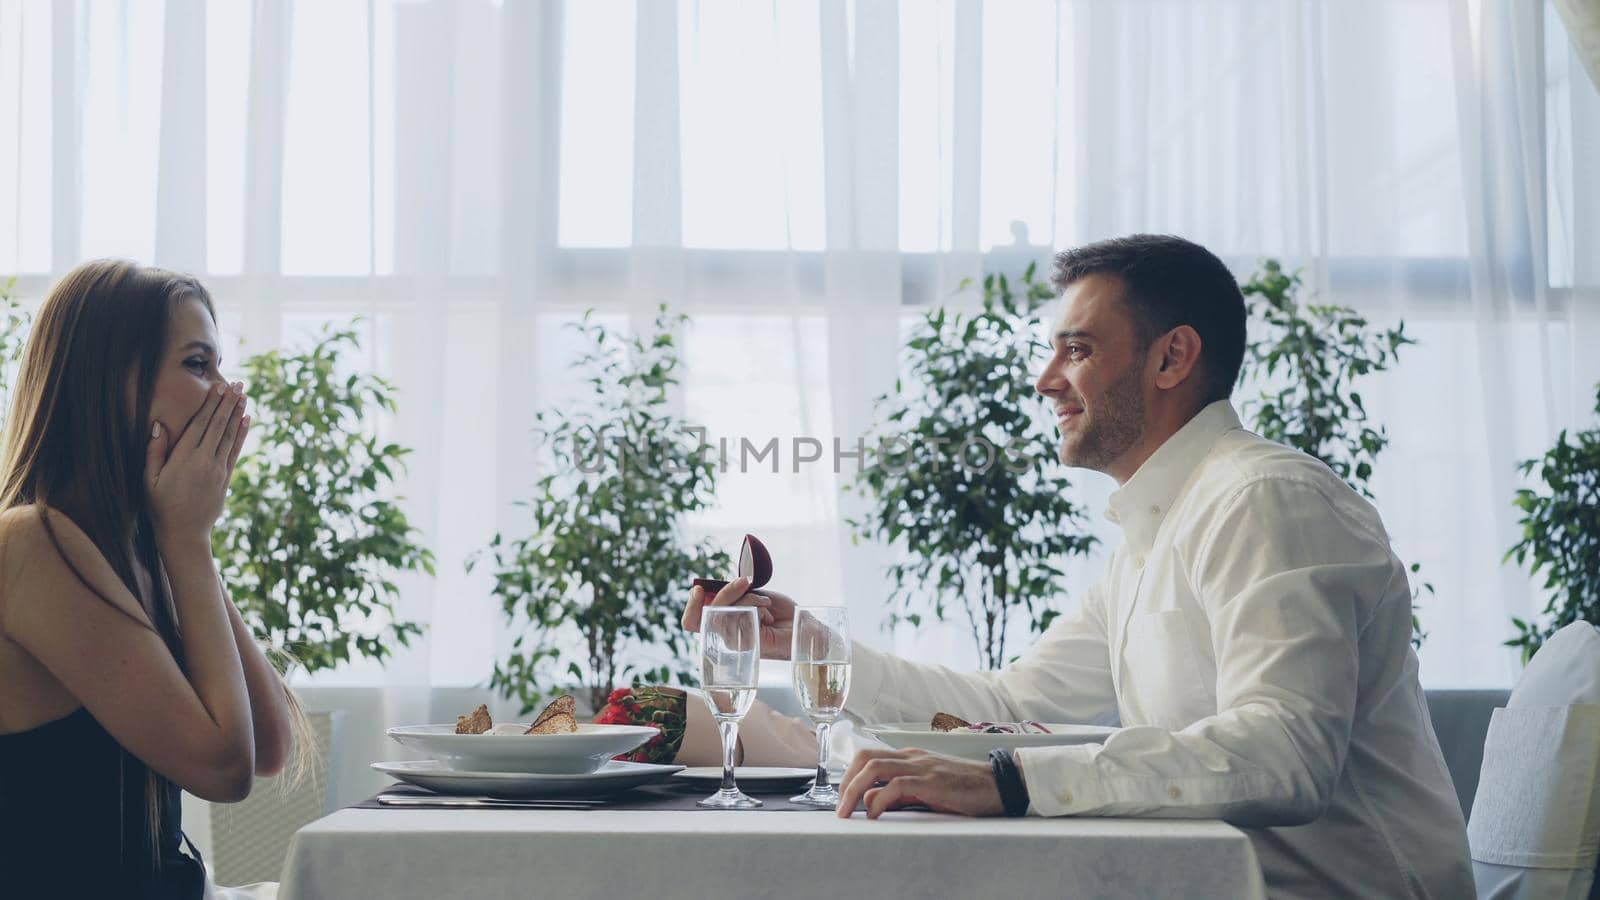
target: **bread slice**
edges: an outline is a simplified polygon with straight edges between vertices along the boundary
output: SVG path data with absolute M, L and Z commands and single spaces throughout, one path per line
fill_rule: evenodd
M 930 727 L 933 731 L 942 732 L 950 732 L 969 727 L 970 723 L 956 716 L 942 712 L 938 712 L 933 716 Z
M 485 704 L 481 704 L 468 716 L 458 716 L 455 733 L 460 734 L 482 734 L 489 731 L 494 726 Z
M 543 734 L 574 733 L 578 730 L 575 715 L 575 698 L 569 694 L 559 697 L 550 703 L 539 715 L 527 730 L 525 734 Z
M 546 717 L 532 725 L 526 733 L 539 735 L 573 733 L 577 732 L 577 721 L 573 715 L 565 713 L 558 713 L 552 716 Z

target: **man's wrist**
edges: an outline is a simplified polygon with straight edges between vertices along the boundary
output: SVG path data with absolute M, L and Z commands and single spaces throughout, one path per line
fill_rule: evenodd
M 1006 815 L 1012 817 L 1019 817 L 1026 814 L 1030 804 L 1026 784 L 1010 749 L 996 748 L 990 752 L 990 763 L 1002 804 Z

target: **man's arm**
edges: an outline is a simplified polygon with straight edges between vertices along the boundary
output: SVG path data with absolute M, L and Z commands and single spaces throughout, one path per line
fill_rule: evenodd
M 1190 574 L 1208 619 L 1217 663 L 1217 712 L 1176 732 L 1154 727 L 1125 727 L 1102 744 L 1018 750 L 1034 813 L 1045 815 L 1139 815 L 1219 817 L 1245 826 L 1278 826 L 1313 822 L 1330 802 L 1345 762 L 1358 688 L 1360 633 L 1385 598 L 1407 598 L 1385 540 L 1329 500 L 1310 482 L 1275 479 L 1253 482 L 1237 493 L 1200 542 Z
M 944 711 L 975 719 L 1020 719 L 1079 722 L 1102 720 L 1117 709 L 1110 669 L 1106 601 L 1103 584 L 1089 588 L 1077 612 L 1059 617 L 1039 640 L 1014 663 L 997 672 L 959 673 L 941 666 L 917 664 L 856 644 L 853 653 L 853 673 L 845 713 L 856 722 L 914 721 Z M 703 606 L 745 605 L 757 609 L 761 619 L 761 658 L 789 660 L 796 601 L 776 591 L 750 591 L 748 576 L 731 581 L 711 598 L 698 585 L 692 589 L 682 617 L 685 630 L 699 632 Z
M 998 671 L 958 672 L 942 666 L 915 663 L 856 644 L 854 648 L 852 682 L 845 713 L 858 722 L 924 721 L 940 710 L 972 720 L 1015 721 L 1026 718 L 1044 721 L 1081 722 L 1101 720 L 1117 709 L 1110 669 L 1104 585 L 1095 585 L 1086 592 L 1077 612 L 1059 617 L 1039 640 L 1014 663 Z

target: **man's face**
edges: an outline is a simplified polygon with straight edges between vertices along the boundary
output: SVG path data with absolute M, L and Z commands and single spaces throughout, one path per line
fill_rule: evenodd
M 1123 284 L 1116 276 L 1090 274 L 1070 284 L 1062 294 L 1061 314 L 1051 331 L 1052 356 L 1035 388 L 1051 401 L 1061 435 L 1060 458 L 1067 465 L 1111 473 L 1116 462 L 1142 438 L 1146 425 L 1144 373 L 1147 347 L 1143 347 L 1122 298 Z

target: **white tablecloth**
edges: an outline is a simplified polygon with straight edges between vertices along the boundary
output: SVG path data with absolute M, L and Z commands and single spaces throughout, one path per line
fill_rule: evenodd
M 1090 898 L 1263 898 L 1262 873 L 1247 836 L 1218 821 L 1111 819 L 974 819 L 917 812 L 890 813 L 878 821 L 842 820 L 827 812 L 787 812 L 345 809 L 308 825 L 295 836 L 285 866 L 279 900 L 322 898 L 653 898 L 849 898 L 976 897 L 1008 900 L 1068 896 Z

